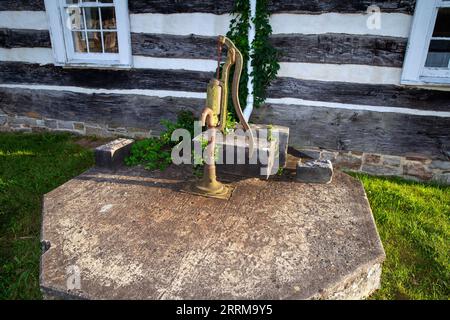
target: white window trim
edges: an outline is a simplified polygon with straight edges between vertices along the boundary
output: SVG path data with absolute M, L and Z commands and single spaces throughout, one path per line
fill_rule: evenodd
M 403 69 L 401 80 L 401 84 L 410 85 L 450 86 L 450 75 L 447 71 L 437 72 L 425 67 L 425 63 L 427 56 L 431 37 L 433 32 L 438 10 L 441 7 L 450 7 L 450 1 L 434 0 L 417 0 L 411 32 L 407 48 Z
M 129 15 L 128 8 L 128 0 L 114 0 L 116 11 L 117 34 L 118 38 L 119 54 L 77 54 L 73 52 L 72 46 L 67 46 L 66 37 L 71 35 L 65 32 L 66 28 L 63 19 L 61 8 L 62 1 L 58 0 L 45 0 L 45 4 L 48 21 L 53 53 L 55 60 L 55 65 L 71 67 L 87 67 L 110 68 L 132 68 L 132 59 Z

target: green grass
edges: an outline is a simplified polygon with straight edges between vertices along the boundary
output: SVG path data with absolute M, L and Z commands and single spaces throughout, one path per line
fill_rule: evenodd
M 82 172 L 93 164 L 93 152 L 74 143 L 76 139 L 68 135 L 40 134 L 9 134 L 1 133 L 0 138 L 0 299 L 41 299 L 38 281 L 40 250 L 39 244 L 42 195 Z M 450 299 L 450 187 L 423 184 L 390 178 L 382 178 L 353 174 L 364 183 L 387 256 L 383 269 L 381 289 L 373 295 L 371 299 Z
M 386 254 L 386 260 L 383 266 L 382 281 L 381 289 L 374 294 L 371 299 L 450 299 L 450 187 L 446 186 L 430 185 L 393 178 L 385 178 L 356 174 L 351 174 L 362 181 L 368 196 L 378 229 Z
M 41 203 L 43 194 L 47 193 L 82 172 L 93 164 L 93 152 L 74 143 L 75 138 L 65 134 L 16 134 L 0 133 L 0 299 L 41 299 L 38 280 L 39 272 L 40 245 Z

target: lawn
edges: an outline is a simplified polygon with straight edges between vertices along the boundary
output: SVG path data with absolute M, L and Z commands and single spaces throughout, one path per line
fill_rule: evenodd
M 82 172 L 93 164 L 93 154 L 89 148 L 80 146 L 79 139 L 63 134 L 12 134 L 0 133 L 0 299 L 41 299 L 38 282 L 40 248 L 39 239 L 42 195 Z M 390 178 L 382 178 L 353 174 L 364 183 L 387 256 L 383 269 L 382 288 L 370 298 L 376 299 L 450 299 L 450 187 L 430 185 Z
M 84 148 L 74 142 L 76 139 L 67 134 L 14 134 L 0 133 L 0 299 L 37 299 L 41 298 L 39 287 L 40 232 L 42 195 L 48 192 L 89 168 L 93 163 L 93 153 L 90 149 Z
M 383 266 L 381 289 L 376 292 L 371 298 L 378 299 L 450 299 L 450 187 L 446 186 L 430 185 L 393 178 L 384 178 L 358 174 L 351 174 L 361 180 L 364 185 L 375 219 L 377 226 L 386 254 L 386 260 Z

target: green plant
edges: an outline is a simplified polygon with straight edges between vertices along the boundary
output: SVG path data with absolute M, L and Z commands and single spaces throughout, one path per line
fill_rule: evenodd
M 280 66 L 278 61 L 279 59 L 279 54 L 270 41 L 270 36 L 272 33 L 272 28 L 269 21 L 270 13 L 268 9 L 268 0 L 257 0 L 256 5 L 256 14 L 253 21 L 255 25 L 256 35 L 254 40 L 252 43 L 252 64 L 253 70 L 252 74 L 253 78 L 254 104 L 255 107 L 259 107 L 265 102 L 267 95 L 267 89 L 271 82 L 275 79 Z
M 169 166 L 172 162 L 171 155 L 171 149 L 179 142 L 171 140 L 172 133 L 177 129 L 185 129 L 189 131 L 192 137 L 194 133 L 194 123 L 195 119 L 192 112 L 184 111 L 178 114 L 177 122 L 175 123 L 166 120 L 160 121 L 167 129 L 158 137 L 154 137 L 138 141 L 133 145 L 129 156 L 125 160 L 126 165 L 131 166 L 142 164 L 147 170 L 157 170 L 155 169 L 163 170 Z
M 230 22 L 229 32 L 227 33 L 227 37 L 232 40 L 243 56 L 243 67 L 239 87 L 239 99 L 241 106 L 246 106 L 247 98 L 248 94 L 249 94 L 247 86 L 248 80 L 247 64 L 249 59 L 249 55 L 250 47 L 248 39 L 248 33 L 250 25 L 250 5 L 248 0 L 235 0 L 233 8 L 231 12 L 233 18 Z M 230 113 L 233 117 L 228 117 L 235 121 L 236 117 L 234 109 L 230 107 Z M 232 68 L 230 74 L 230 87 L 233 76 L 234 68 Z M 231 95 L 229 96 L 229 106 L 232 106 Z
M 253 84 L 254 106 L 259 107 L 265 102 L 267 94 L 267 89 L 270 84 L 275 78 L 280 67 L 278 62 L 279 54 L 270 41 L 270 36 L 273 32 L 269 22 L 270 13 L 268 9 L 268 0 L 257 0 L 256 7 L 256 15 L 252 22 L 255 24 L 255 40 L 249 45 L 248 37 L 248 33 L 250 25 L 250 4 L 248 0 L 235 0 L 233 9 L 231 13 L 234 17 L 230 23 L 230 29 L 227 35 L 235 44 L 242 54 L 244 59 L 243 71 L 241 77 L 239 88 L 239 99 L 242 106 L 246 106 L 247 97 L 249 93 L 247 88 L 248 78 L 247 65 L 250 53 L 252 48 L 251 58 L 253 70 L 252 74 L 253 78 Z M 235 116 L 233 110 L 232 115 Z

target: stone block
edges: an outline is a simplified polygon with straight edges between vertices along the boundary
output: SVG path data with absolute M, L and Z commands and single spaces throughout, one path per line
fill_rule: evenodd
M 417 179 L 426 181 L 432 179 L 432 173 L 422 161 L 406 161 L 403 167 L 403 174 L 408 177 L 417 178 Z
M 382 165 L 367 164 L 363 164 L 361 168 L 361 171 L 369 174 L 375 175 L 392 176 L 397 176 L 402 174 L 402 171 L 400 167 L 393 167 Z
M 279 162 L 278 143 L 275 141 L 268 141 L 265 139 L 254 138 L 254 144 L 253 153 L 250 154 L 249 145 L 242 135 L 228 134 L 225 139 L 222 139 L 221 134 L 217 132 L 216 145 L 216 165 L 218 174 L 230 174 L 238 176 L 251 177 L 266 178 L 277 173 L 280 167 Z M 194 142 L 206 139 L 205 132 L 193 139 Z
M 300 160 L 297 164 L 297 172 L 296 177 L 297 181 L 308 183 L 320 183 L 324 184 L 332 182 L 333 172 L 333 167 L 331 161 L 327 160 L 320 160 L 308 161 L 304 163 Z
M 320 160 L 331 160 L 329 161 L 334 162 L 336 159 L 338 155 L 338 152 L 323 150 L 322 150 L 320 158 Z
M 57 129 L 57 120 L 51 119 L 45 119 L 44 121 L 44 125 L 48 128 L 53 129 Z
M 85 129 L 84 123 L 76 122 L 72 124 L 74 125 L 73 126 L 74 130 L 80 131 L 84 131 Z
M 98 127 L 100 126 L 95 126 L 85 125 L 85 134 L 88 136 L 107 137 L 112 137 L 113 135 L 113 133 L 109 132 L 106 128 Z
M 429 166 L 430 169 L 434 170 L 436 169 L 446 171 L 450 171 L 450 161 L 433 160 Z
M 270 138 L 278 139 L 279 143 L 278 144 L 278 148 L 279 166 L 283 168 L 286 166 L 288 145 L 289 145 L 289 127 L 275 125 L 259 124 L 249 124 L 255 138 L 272 140 Z
M 381 164 L 384 165 L 394 167 L 400 167 L 401 165 L 401 157 L 395 156 L 383 155 L 382 157 Z
M 335 163 L 336 168 L 340 168 L 352 170 L 360 170 L 362 163 L 362 161 L 361 156 L 352 154 L 353 153 L 350 152 L 346 153 L 339 153 L 336 158 Z
M 432 180 L 436 182 L 441 184 L 450 185 L 450 173 L 445 173 L 441 174 L 434 174 L 432 178 Z
M 381 160 L 381 156 L 380 155 L 372 154 L 364 154 L 363 158 L 363 162 L 369 164 L 379 164 Z
M 129 155 L 134 140 L 130 139 L 117 139 L 109 143 L 95 148 L 95 158 L 96 166 L 103 167 L 111 169 L 115 169 L 122 166 L 125 158 Z
M 74 129 L 74 125 L 72 121 L 65 121 L 59 120 L 58 119 L 57 124 L 58 129 L 68 130 L 72 130 Z
M 311 159 L 318 160 L 321 158 L 321 150 L 317 149 L 302 149 L 299 151 L 302 158 L 307 158 Z
M 0 126 L 2 126 L 6 124 L 8 119 L 9 118 L 5 115 L 0 115 Z

